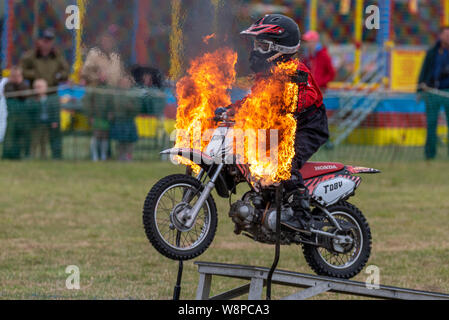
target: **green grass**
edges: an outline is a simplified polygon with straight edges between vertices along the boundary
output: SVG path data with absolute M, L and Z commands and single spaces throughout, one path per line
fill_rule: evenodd
M 160 256 L 150 245 L 145 236 L 141 219 L 143 202 L 149 190 L 157 180 L 169 174 L 182 172 L 183 168 L 164 163 L 103 164 L 59 162 L 0 162 L 0 299 L 171 299 L 178 264 Z M 371 165 L 383 170 L 383 175 L 364 176 L 364 182 L 352 202 L 364 212 L 370 222 L 373 234 L 373 252 L 369 263 L 380 267 L 382 284 L 449 293 L 449 189 L 448 178 L 449 162 L 387 164 L 353 163 L 349 164 Z M 273 258 L 274 247 L 257 244 L 244 237 L 238 237 L 233 234 L 233 226 L 227 215 L 228 201 L 216 198 L 219 210 L 219 224 L 217 236 L 212 246 L 199 260 L 228 263 L 270 266 Z M 311 273 L 298 247 L 282 247 L 280 269 Z M 198 279 L 197 269 L 191 261 L 185 264 L 182 299 L 194 298 Z M 68 291 L 65 286 L 66 277 L 65 270 L 68 265 L 77 265 L 81 272 L 81 291 Z M 239 285 L 241 281 L 217 278 L 213 281 L 212 295 Z M 293 289 L 274 286 L 274 298 L 291 293 Z M 342 295 L 326 294 L 320 298 L 351 298 Z M 367 275 L 363 273 L 355 279 L 363 282 Z

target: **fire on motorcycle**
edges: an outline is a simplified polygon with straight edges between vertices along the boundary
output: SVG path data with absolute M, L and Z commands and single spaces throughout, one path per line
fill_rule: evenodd
M 214 238 L 218 221 L 217 207 L 211 193 L 214 188 L 219 196 L 229 199 L 239 183 L 248 183 L 250 190 L 242 198 L 230 205 L 229 216 L 235 224 L 235 233 L 244 235 L 255 241 L 267 244 L 276 244 L 276 205 L 275 200 L 276 186 L 263 186 L 254 182 L 247 164 L 228 164 L 222 159 L 229 149 L 230 139 L 226 139 L 234 124 L 228 117 L 226 113 L 222 113 L 216 120 L 220 122 L 205 153 L 198 150 L 184 149 L 172 149 L 162 152 L 169 155 L 181 156 L 192 161 L 200 160 L 201 172 L 195 177 L 188 175 L 174 175 L 166 177 L 157 183 L 150 192 L 146 200 L 144 210 L 144 223 L 147 236 L 154 247 L 163 255 L 174 260 L 188 260 L 198 257 L 207 250 Z M 361 178 L 355 174 L 380 172 L 374 169 L 348 166 L 338 163 L 308 162 L 301 171 L 311 195 L 311 201 L 313 221 L 309 227 L 299 231 L 283 228 L 281 234 L 281 245 L 302 245 L 306 261 L 317 274 L 342 278 L 351 278 L 359 273 L 369 258 L 371 247 L 371 234 L 368 222 L 360 210 L 347 201 L 361 184 Z M 294 215 L 288 203 L 288 199 L 284 199 L 281 213 L 284 218 Z
M 234 81 L 235 73 L 222 70 L 234 70 L 236 55 L 229 50 L 219 50 L 215 54 L 208 54 L 193 64 L 188 77 L 178 83 L 178 128 L 187 128 L 188 134 L 198 130 L 203 133 L 209 129 L 210 136 L 199 143 L 182 141 L 179 136 L 175 147 L 161 153 L 192 169 L 195 175 L 171 175 L 160 180 L 150 191 L 144 205 L 143 220 L 146 234 L 153 247 L 166 257 L 176 260 L 189 260 L 198 257 L 208 249 L 214 238 L 218 221 L 218 211 L 211 191 L 215 189 L 219 197 L 229 199 L 229 217 L 235 225 L 235 234 L 246 236 L 257 242 L 273 245 L 278 239 L 282 245 L 301 245 L 306 262 L 319 275 L 349 279 L 359 274 L 369 259 L 371 248 L 371 231 L 366 219 L 360 210 L 348 202 L 362 182 L 359 174 L 380 172 L 375 169 L 356 167 L 335 163 L 306 162 L 328 138 L 327 121 L 321 93 L 305 67 L 291 56 L 299 49 L 300 37 L 299 28 L 293 20 L 281 15 L 267 15 L 242 33 L 255 37 L 255 47 L 250 59 L 252 67 L 259 75 L 250 95 L 238 104 L 227 108 L 217 108 L 229 104 L 228 90 Z M 233 203 L 232 197 L 240 184 L 248 184 L 249 190 Z M 280 208 L 281 228 L 277 224 L 277 208 Z M 276 196 L 280 187 L 284 190 L 281 200 Z M 261 134 L 270 131 L 270 137 L 261 138 Z

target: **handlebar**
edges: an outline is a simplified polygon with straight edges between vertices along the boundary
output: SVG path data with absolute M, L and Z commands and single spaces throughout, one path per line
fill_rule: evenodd
M 230 117 L 228 113 L 229 110 L 225 108 L 220 108 L 216 110 L 214 118 L 208 119 L 215 122 L 231 122 L 230 119 Z
M 226 124 L 224 123 L 231 124 L 235 124 L 235 121 L 232 119 L 226 114 L 221 114 L 223 115 L 219 115 L 212 118 L 209 118 L 208 121 L 212 121 L 216 123 L 220 123 L 219 122 Z

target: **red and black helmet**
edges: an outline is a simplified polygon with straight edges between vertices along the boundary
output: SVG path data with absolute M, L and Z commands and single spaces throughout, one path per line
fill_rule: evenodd
M 255 22 L 250 28 L 249 28 L 241 32 L 242 35 L 255 37 L 256 43 L 254 48 L 258 50 L 262 53 L 274 52 L 280 52 L 284 54 L 294 54 L 299 50 L 301 42 L 301 33 L 298 25 L 294 20 L 286 16 L 279 14 L 269 14 Z

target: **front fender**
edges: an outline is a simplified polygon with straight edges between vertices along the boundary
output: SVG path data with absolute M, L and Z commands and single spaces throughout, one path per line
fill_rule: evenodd
M 185 148 L 173 148 L 160 152 L 161 155 L 179 156 L 183 158 L 187 159 L 200 166 L 204 170 L 209 173 L 209 178 L 213 174 L 217 166 L 214 159 L 200 150 Z M 229 193 L 230 191 L 222 172 L 220 174 L 215 185 L 216 190 L 219 196 L 223 198 L 229 198 Z
M 210 157 L 210 156 L 199 150 L 190 148 L 173 148 L 161 152 L 160 154 L 163 155 L 179 156 L 189 160 L 202 167 L 204 165 L 210 166 L 210 165 L 214 164 L 214 159 Z

